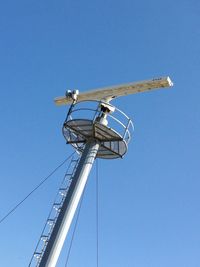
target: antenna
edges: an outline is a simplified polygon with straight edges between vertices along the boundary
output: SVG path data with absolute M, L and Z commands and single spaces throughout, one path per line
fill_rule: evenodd
M 89 91 L 79 94 L 78 90 L 70 91 L 68 90 L 65 96 L 56 98 L 55 103 L 59 105 L 71 104 L 67 117 L 63 125 L 62 131 L 67 143 L 72 145 L 80 155 L 80 159 L 75 166 L 70 175 L 70 186 L 65 189 L 64 187 L 60 189 L 63 197 L 60 202 L 53 203 L 57 211 L 54 218 L 48 218 L 46 223 L 52 227 L 41 235 L 41 240 L 44 240 L 44 244 L 39 252 L 36 250 L 34 254 L 37 261 L 35 266 L 32 260 L 29 266 L 44 267 L 55 267 L 74 215 L 85 186 L 94 161 L 97 158 L 109 159 L 122 158 L 127 151 L 129 142 L 130 142 L 133 130 L 133 124 L 130 118 L 123 112 L 109 103 L 114 98 L 151 90 L 159 88 L 169 87 L 174 86 L 169 77 L 164 77 L 145 81 L 115 86 L 99 89 Z
M 154 89 L 170 87 L 174 85 L 173 84 L 169 77 L 163 77 L 161 78 L 157 78 L 150 80 L 143 81 L 115 86 L 88 91 L 80 94 L 78 97 L 77 101 L 94 100 L 103 100 L 107 102 L 108 102 L 115 98 L 132 94 L 149 91 Z M 73 95 L 76 94 L 76 91 L 72 94 L 71 95 L 71 91 L 63 97 L 58 97 L 54 100 L 56 105 L 64 105 L 71 104 L 73 97 Z

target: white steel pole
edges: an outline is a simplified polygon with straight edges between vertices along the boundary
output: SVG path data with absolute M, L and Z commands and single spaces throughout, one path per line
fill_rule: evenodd
M 72 221 L 74 215 L 80 199 L 86 184 L 87 180 L 89 174 L 98 151 L 99 147 L 99 143 L 94 140 L 89 140 L 86 145 L 81 157 L 80 161 L 78 165 L 68 192 L 65 200 L 62 207 L 55 225 L 40 263 L 38 267 L 55 267 L 63 245 Z

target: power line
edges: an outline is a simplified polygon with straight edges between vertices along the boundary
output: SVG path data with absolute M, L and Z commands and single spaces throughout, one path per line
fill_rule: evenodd
M 96 266 L 98 267 L 99 265 L 99 205 L 98 201 L 99 195 L 99 184 L 98 186 L 99 178 L 99 173 L 98 160 L 96 160 Z M 80 213 L 84 196 L 85 192 L 85 190 L 84 188 L 83 194 L 81 198 L 79 208 L 78 210 L 76 219 L 72 235 L 70 242 L 69 247 L 65 264 L 65 267 L 69 266 L 68 265 L 70 255 L 74 239 L 78 223 L 80 215 Z
M 74 152 L 66 159 L 59 165 L 47 176 L 28 194 L 19 202 L 9 211 L 8 211 L 6 215 L 0 219 L 0 224 L 6 219 L 13 213 L 15 212 L 18 207 L 22 205 L 25 200 L 26 200 L 40 187 L 55 173 L 58 169 L 62 166 L 74 155 L 76 151 Z
M 83 201 L 85 190 L 86 189 L 84 189 L 80 202 L 79 208 L 78 210 L 76 219 L 72 235 L 68 251 L 67 255 L 66 264 L 65 262 L 65 267 L 67 267 L 69 259 L 69 258 L 71 251 L 75 235 L 75 234 L 77 227 L 79 219 L 81 209 Z
M 98 169 L 98 158 L 96 161 L 96 246 L 97 252 L 96 250 L 97 256 L 97 267 L 99 266 L 99 186 L 98 182 L 99 184 Z

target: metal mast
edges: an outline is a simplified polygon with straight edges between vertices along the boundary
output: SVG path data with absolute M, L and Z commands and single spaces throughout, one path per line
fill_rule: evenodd
M 59 215 L 50 238 L 43 256 L 39 266 L 42 267 L 52 267 L 56 266 L 57 261 L 63 245 L 68 231 L 72 220 L 80 199 L 93 163 L 97 153 L 99 145 L 95 140 L 90 140 L 86 145 L 81 157 L 80 161 L 74 176 L 67 195 L 63 204 L 62 209 Z
M 40 252 L 35 252 L 37 263 L 33 262 L 33 257 L 29 266 L 44 267 L 55 267 L 74 215 L 85 186 L 94 161 L 96 157 L 107 159 L 122 158 L 127 151 L 133 129 L 133 125 L 130 119 L 121 111 L 109 103 L 111 99 L 121 96 L 149 90 L 162 87 L 168 87 L 173 85 L 169 77 L 141 82 L 117 86 L 91 91 L 78 95 L 78 91 L 68 91 L 65 97 L 56 98 L 55 103 L 59 105 L 73 103 L 70 108 L 66 119 L 63 126 L 63 134 L 68 143 L 74 147 L 81 156 L 78 165 L 75 166 L 71 178 L 70 186 L 65 190 L 62 189 L 64 193 L 64 197 L 58 209 L 58 215 L 52 222 L 53 227 L 49 234 L 44 238 L 44 245 Z M 45 236 L 42 234 L 41 239 Z

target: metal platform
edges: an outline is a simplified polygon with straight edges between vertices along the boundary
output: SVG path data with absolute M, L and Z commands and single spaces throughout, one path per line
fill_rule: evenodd
M 118 117 L 123 118 L 123 122 L 116 117 L 110 114 L 106 114 L 106 120 L 108 121 L 108 125 L 105 125 L 99 122 L 98 118 L 99 119 L 102 114 L 102 110 L 99 108 L 102 102 L 96 101 L 84 101 L 76 104 L 71 111 L 69 116 L 65 122 L 63 126 L 63 134 L 68 144 L 71 144 L 74 148 L 80 152 L 82 152 L 85 144 L 89 139 L 93 139 L 100 143 L 100 147 L 97 154 L 97 158 L 112 159 L 122 157 L 126 153 L 128 148 L 128 144 L 131 138 L 131 133 L 133 129 L 133 125 L 130 119 L 122 112 L 114 107 L 115 109 L 114 115 L 118 114 Z M 93 107 L 90 107 L 92 103 Z M 78 117 L 79 119 L 75 118 Z

